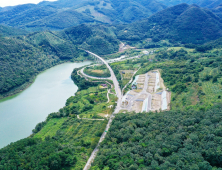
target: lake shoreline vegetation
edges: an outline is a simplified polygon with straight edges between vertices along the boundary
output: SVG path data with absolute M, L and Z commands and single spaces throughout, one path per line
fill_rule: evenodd
M 220 16 L 218 1 L 210 5 L 209 10 L 204 3 L 199 5 L 177 4 L 176 0 L 165 2 L 164 6 L 160 4 L 161 0 L 150 3 L 143 1 L 134 3 L 122 1 L 107 0 L 102 3 L 98 2 L 86 3 L 91 9 L 77 8 L 78 12 L 71 9 L 58 14 L 55 12 L 62 1 L 55 2 L 51 7 L 49 2 L 45 2 L 37 8 L 46 16 L 45 5 L 49 7 L 48 12 L 55 16 L 75 16 L 75 25 L 69 25 L 70 21 L 64 20 L 65 28 L 56 25 L 60 21 L 47 20 L 41 15 L 37 17 L 38 21 L 29 18 L 27 21 L 18 20 L 17 26 L 37 30 L 36 32 L 28 32 L 6 27 L 0 27 L 0 98 L 6 99 L 7 94 L 13 94 L 28 87 L 37 75 L 47 69 L 65 62 L 79 62 L 93 59 L 83 49 L 89 50 L 108 59 L 124 56 L 137 57 L 109 63 L 119 82 L 121 90 L 128 83 L 131 78 L 158 69 L 166 87 L 171 93 L 170 111 L 165 111 L 142 113 L 118 113 L 112 123 L 106 137 L 99 147 L 99 151 L 89 170 L 163 170 L 167 169 L 190 170 L 222 170 L 222 164 L 222 64 L 222 22 Z M 71 74 L 71 78 L 78 87 L 78 91 L 74 95 L 67 99 L 65 106 L 57 111 L 48 115 L 45 121 L 38 123 L 30 136 L 8 145 L 0 150 L 0 170 L 28 169 L 45 170 L 82 170 L 105 129 L 109 119 L 115 108 L 117 99 L 112 88 L 112 82 L 105 80 L 95 80 L 82 77 L 77 72 L 82 68 L 75 68 Z M 94 76 L 111 75 L 103 65 L 97 65 L 92 68 L 85 68 L 85 73 Z M 29 5 L 14 9 L 16 18 L 25 7 L 24 15 L 30 15 L 37 6 Z M 6 24 L 11 25 L 12 19 L 9 15 L 0 9 L 0 24 L 2 15 L 8 16 Z M 116 15 L 119 11 L 118 17 L 111 24 L 109 19 Z M 131 89 L 131 83 L 125 88 L 124 93 Z M 126 49 L 121 51 L 119 47 L 123 44 Z M 98 19 L 98 10 L 103 18 Z M 75 1 L 73 5 L 77 5 L 80 1 Z M 43 30 L 46 28 L 55 28 L 51 30 Z M 84 24 L 85 20 L 92 24 Z M 154 8 L 148 8 L 152 3 Z M 176 5 L 167 8 L 169 4 Z M 139 16 L 138 21 L 134 16 Z M 131 15 L 125 15 L 132 11 Z M 106 84 L 105 88 L 100 84 Z M 44 21 L 43 25 L 38 23 Z M 82 20 L 77 19 L 80 16 Z
M 70 63 L 68 62 L 77 63 L 79 62 L 90 61 L 87 59 L 84 60 L 80 61 L 61 61 L 57 63 L 56 64 L 46 68 L 35 75 L 32 75 L 34 76 L 30 78 L 28 82 L 26 82 L 20 86 L 16 87 L 15 87 L 9 91 L 0 95 L 0 102 L 2 102 L 15 97 L 31 86 L 35 81 L 36 77 L 48 69 L 52 68 L 53 67 L 57 66 L 64 63 Z

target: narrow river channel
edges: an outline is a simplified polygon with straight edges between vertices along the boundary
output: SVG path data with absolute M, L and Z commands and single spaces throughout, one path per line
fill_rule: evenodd
M 36 125 L 36 124 L 45 120 L 49 113 L 56 112 L 65 105 L 66 99 L 74 95 L 78 88 L 71 79 L 71 74 L 74 68 L 77 68 L 86 65 L 90 64 L 90 62 L 84 62 L 80 63 L 67 63 L 59 65 L 47 70 L 42 73 L 38 75 L 34 83 L 28 88 L 24 91 L 18 95 L 12 98 L 5 101 L 0 102 L 0 148 L 18 140 L 29 136 Z

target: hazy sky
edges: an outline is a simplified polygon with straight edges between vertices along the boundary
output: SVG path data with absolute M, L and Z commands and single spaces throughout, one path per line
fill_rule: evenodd
M 0 7 L 11 6 L 22 4 L 33 3 L 37 4 L 38 3 L 44 0 L 0 0 Z M 49 1 L 57 1 L 55 0 L 46 0 Z

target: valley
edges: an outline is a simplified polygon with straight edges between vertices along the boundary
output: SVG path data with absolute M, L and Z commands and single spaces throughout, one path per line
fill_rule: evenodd
M 75 0 L 59 0 L 52 2 L 44 1 L 38 4 L 27 4 L 10 7 L 0 8 L 0 55 L 0 100 L 0 136 L 0 170 L 83 170 L 189 170 L 221 170 L 222 144 L 222 49 L 222 35 L 221 4 L 220 0 L 147 0 L 100 0 Z

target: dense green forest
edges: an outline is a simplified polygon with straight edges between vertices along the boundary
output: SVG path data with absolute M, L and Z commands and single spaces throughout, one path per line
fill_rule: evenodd
M 191 170 L 198 169 L 204 170 L 217 169 L 222 169 L 221 158 L 221 124 L 222 114 L 221 105 L 205 112 L 199 111 L 189 110 L 185 112 L 177 110 L 178 111 L 172 111 L 156 113 L 134 114 L 118 114 L 114 120 L 105 140 L 101 144 L 99 152 L 91 169 L 95 170 L 110 169 L 114 170 L 127 169 L 133 170 L 144 169 L 151 169 L 149 170 L 157 169 L 161 170 L 172 169 L 187 169 Z
M 150 41 L 149 38 L 153 38 L 153 41 L 157 42 L 164 39 L 168 39 L 171 43 L 179 42 L 183 44 L 193 43 L 194 44 L 200 44 L 204 43 L 208 41 L 217 39 L 221 37 L 221 32 L 222 24 L 221 19 L 208 10 L 199 7 L 195 5 L 180 4 L 166 9 L 157 13 L 153 15 L 147 19 L 130 24 L 125 27 L 120 27 L 120 31 L 117 33 L 117 37 L 121 40 L 131 41 L 135 41 L 135 42 L 143 40 L 143 43 Z
M 14 38 L 0 38 L 0 46 L 1 52 L 0 61 L 0 98 L 6 96 L 14 94 L 17 92 L 15 88 L 20 87 L 18 88 L 23 89 L 28 85 L 24 84 L 32 82 L 35 76 L 42 71 L 55 65 L 61 62 L 58 57 L 51 54 L 44 53 L 40 50 L 18 39 Z
M 33 138 L 29 138 L 23 139 L 4 148 L 4 149 L 0 150 L 0 169 L 2 170 L 6 169 L 10 170 L 15 169 L 46 169 L 44 170 L 53 169 L 59 169 L 63 167 L 74 165 L 76 162 L 76 158 L 77 157 L 73 156 L 75 151 L 67 145 L 62 145 L 55 140 L 56 139 L 50 139 L 52 138 L 48 137 L 43 141 L 41 139 Z
M 185 3 L 191 4 L 195 4 L 205 8 L 214 8 L 221 4 L 221 1 L 219 0 L 183 0 L 182 2 Z M 168 6 L 171 6 L 176 5 L 181 3 L 181 1 L 182 0 L 158 0 L 158 2 L 160 2 Z
M 107 121 L 80 120 L 76 118 L 68 118 L 52 119 L 48 120 L 47 124 L 43 127 L 41 131 L 31 138 L 26 138 L 11 144 L 4 148 L 0 150 L 0 169 L 3 170 L 8 169 L 6 170 L 23 169 L 28 170 L 32 169 L 47 170 L 69 169 L 73 166 L 75 170 L 82 170 L 86 162 L 92 151 L 96 146 L 98 142 L 100 134 L 102 133 L 105 128 Z
M 26 36 L 12 37 L 0 37 L 0 73 L 0 98 L 17 93 L 17 92 L 26 88 L 28 84 L 30 84 L 39 73 L 55 65 L 69 60 L 76 61 L 80 60 L 81 61 L 86 60 L 87 56 L 85 52 L 81 51 L 74 45 L 66 42 L 58 38 L 54 38 L 51 34 L 43 33 L 39 33 L 40 35 L 32 42 L 32 38 L 36 34 L 30 34 Z M 50 37 L 49 41 L 46 40 Z

